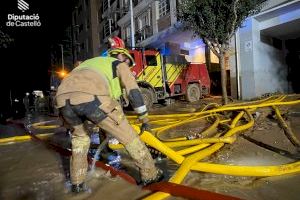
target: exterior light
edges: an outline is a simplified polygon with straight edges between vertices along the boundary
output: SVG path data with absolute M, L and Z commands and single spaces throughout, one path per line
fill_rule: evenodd
M 58 72 L 57 72 L 59 76 L 59 77 L 64 78 L 68 73 L 64 70 L 63 69 Z

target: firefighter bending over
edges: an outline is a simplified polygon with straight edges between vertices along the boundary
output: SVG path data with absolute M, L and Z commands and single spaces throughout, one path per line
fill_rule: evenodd
M 71 139 L 72 147 L 72 155 L 70 163 L 70 172 L 73 192 L 78 193 L 84 191 L 86 187 L 85 180 L 88 166 L 87 155 L 90 143 L 90 139 L 83 127 L 84 120 L 87 120 L 95 124 L 121 142 L 140 170 L 142 184 L 145 185 L 155 182 L 162 178 L 162 171 L 156 167 L 149 151 L 136 132 L 131 126 L 127 120 L 119 103 L 118 100 L 122 94 L 122 88 L 125 88 L 129 100 L 137 114 L 139 119 L 142 124 L 142 129 L 148 126 L 148 113 L 141 93 L 135 79 L 128 68 L 134 64 L 134 60 L 125 48 L 111 48 L 108 52 L 108 57 L 97 57 L 84 61 L 69 74 L 62 82 L 58 88 L 56 96 L 57 105 L 64 120 L 74 128 Z

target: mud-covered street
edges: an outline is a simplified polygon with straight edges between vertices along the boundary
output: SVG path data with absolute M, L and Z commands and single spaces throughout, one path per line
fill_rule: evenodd
M 107 171 L 97 167 L 95 171 L 89 171 L 87 183 L 91 189 L 90 193 L 75 196 L 69 192 L 68 169 L 69 157 L 44 144 L 54 144 L 64 149 L 70 148 L 69 137 L 63 128 L 41 130 L 31 129 L 35 133 L 55 133 L 44 140 L 30 140 L 15 142 L 2 142 L 0 148 L 1 159 L 0 164 L 1 168 L 0 193 L 1 199 L 9 200 L 40 199 L 141 199 L 153 192 L 133 184 L 118 176 L 113 176 Z M 215 153 L 202 159 L 201 162 L 222 164 L 226 166 L 275 166 L 296 162 L 300 157 L 297 149 L 288 138 L 278 122 L 274 113 L 270 107 L 264 107 L 253 110 L 252 115 L 255 122 L 253 126 L 247 130 L 236 134 L 236 140 L 231 144 L 226 144 Z M 299 193 L 298 186 L 300 182 L 299 172 L 276 176 L 277 170 L 265 169 L 266 176 L 261 176 L 261 170 L 256 173 L 260 174 L 255 177 L 255 170 L 251 176 L 238 175 L 229 175 L 239 170 L 246 173 L 248 169 L 242 167 L 234 172 L 224 171 L 219 174 L 191 170 L 180 184 L 190 187 L 209 191 L 242 199 L 289 199 L 294 200 L 299 199 Z M 182 101 L 177 101 L 173 104 L 166 106 L 156 105 L 151 111 L 152 116 L 159 116 L 163 114 L 190 114 L 198 112 L 211 103 L 219 103 L 219 98 L 211 98 L 188 104 Z M 185 136 L 202 138 L 201 133 L 211 125 L 212 121 L 200 119 L 192 122 L 171 128 L 156 136 L 163 140 Z M 297 138 L 299 138 L 300 124 L 300 104 L 285 106 L 279 106 L 282 116 Z M 160 154 L 156 159 L 157 165 L 164 169 L 166 182 L 180 167 L 171 159 Z M 1 125 L 1 139 L 17 135 L 23 135 L 26 131 L 20 125 L 22 121 L 18 121 L 7 125 Z M 137 179 L 138 179 L 137 171 L 124 150 L 118 150 L 121 155 L 122 171 Z M 32 119 L 33 123 L 58 119 L 52 117 L 39 117 Z M 237 116 L 237 111 L 225 111 L 221 114 L 233 118 Z M 224 123 L 217 127 L 218 131 L 225 133 L 228 129 Z M 158 127 L 158 123 L 154 123 L 155 119 L 151 118 L 153 131 Z M 298 96 L 286 97 L 286 100 L 298 100 Z M 239 123 L 243 124 L 249 120 L 245 116 Z M 183 199 L 185 198 L 172 196 L 167 199 Z M 279 171 L 285 172 L 288 168 L 282 167 Z M 58 121 L 54 123 L 61 125 Z

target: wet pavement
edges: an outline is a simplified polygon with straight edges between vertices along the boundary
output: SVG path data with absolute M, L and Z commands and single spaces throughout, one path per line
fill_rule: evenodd
M 96 169 L 94 173 L 89 173 L 87 182 L 92 192 L 77 196 L 72 195 L 68 190 L 70 185 L 68 183 L 68 157 L 62 155 L 47 146 L 42 142 L 34 140 L 30 141 L 6 144 L 0 144 L 0 170 L 1 174 L 0 185 L 0 199 L 7 200 L 27 200 L 36 199 L 40 200 L 81 199 L 140 199 L 150 193 L 138 186 L 130 184 L 119 177 L 113 177 L 107 172 L 101 169 Z M 300 192 L 298 188 L 300 183 L 300 174 L 293 174 L 281 176 L 269 177 L 243 177 L 196 172 L 191 172 L 184 180 L 183 184 L 198 188 L 250 200 L 255 199 L 259 200 L 270 199 L 279 200 L 284 199 L 295 200 L 299 199 Z M 223 149 L 204 161 L 233 165 L 275 165 L 294 162 L 294 160 L 257 146 L 241 137 L 238 137 L 236 142 L 231 145 L 225 145 Z M 273 119 L 259 121 L 256 125 L 255 129 L 251 129 L 245 133 L 255 139 L 288 151 L 292 153 L 297 153 L 297 149 L 293 146 L 284 134 L 283 131 Z M 194 112 L 200 109 L 199 103 L 188 104 L 180 102 L 167 107 L 158 106 L 150 112 L 157 114 L 160 113 L 176 113 Z M 0 138 L 15 135 L 23 135 L 27 132 L 21 125 L 23 121 L 14 121 L 14 123 L 0 126 Z M 291 107 L 289 110 L 288 120 L 291 127 L 299 139 L 300 137 L 300 105 Z M 69 137 L 63 128 L 59 130 L 55 130 L 55 134 L 50 137 L 48 141 L 65 148 L 70 148 Z M 164 158 L 157 160 L 158 164 L 166 169 L 170 176 L 179 166 Z M 194 123 L 187 126 L 178 128 L 177 133 L 183 133 L 187 131 L 196 133 L 203 128 L 205 124 Z M 43 116 L 35 116 L 32 121 L 38 121 L 55 120 L 55 117 Z M 132 162 L 124 154 L 122 158 L 125 165 L 132 166 Z M 134 169 L 130 172 L 133 177 L 138 172 Z M 171 197 L 167 199 L 183 199 L 178 197 Z M 40 132 L 45 133 L 49 130 Z

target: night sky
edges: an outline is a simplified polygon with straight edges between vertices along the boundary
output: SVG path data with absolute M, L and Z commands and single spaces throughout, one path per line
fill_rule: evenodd
M 64 30 L 67 25 L 71 23 L 71 17 L 72 1 L 66 0 L 53 0 L 49 1 L 31 0 L 25 0 L 29 5 L 29 9 L 23 12 L 19 10 L 17 5 L 18 1 L 14 0 L 10 1 L 6 0 L 5 5 L 2 0 L 0 8 L 0 21 L 1 19 L 0 29 L 15 40 L 6 48 L 0 48 L 1 62 L 1 95 L 2 101 L 1 110 L 9 100 L 10 92 L 14 98 L 22 98 L 25 94 L 25 92 L 31 92 L 34 90 L 49 90 L 50 51 L 50 46 L 59 43 L 63 36 Z M 39 16 L 41 23 L 41 27 L 11 27 L 7 26 L 8 14 L 21 15 L 32 15 L 34 14 Z

